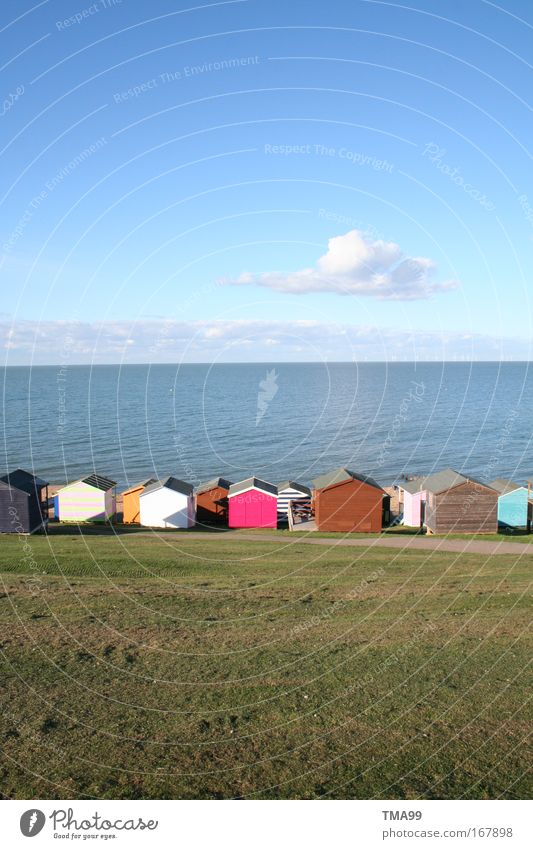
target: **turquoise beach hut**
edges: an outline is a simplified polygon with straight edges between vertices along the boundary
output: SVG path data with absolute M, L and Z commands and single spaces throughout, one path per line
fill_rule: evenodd
M 501 527 L 508 528 L 518 528 L 529 529 L 531 524 L 532 510 L 532 504 L 530 500 L 530 493 L 527 486 L 521 485 L 506 479 L 500 478 L 493 481 L 490 486 L 498 491 L 499 495 L 498 500 L 498 523 Z

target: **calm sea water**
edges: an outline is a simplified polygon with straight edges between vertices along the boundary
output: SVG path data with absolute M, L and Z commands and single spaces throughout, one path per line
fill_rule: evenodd
M 21 467 L 32 469 L 54 483 L 74 479 L 95 470 L 125 485 L 147 477 L 171 474 L 194 483 L 222 474 L 234 481 L 254 474 L 276 483 L 289 477 L 304 482 L 340 464 L 372 475 L 386 485 L 405 473 L 425 473 L 448 465 L 489 480 L 502 475 L 522 480 L 533 474 L 532 440 L 533 424 L 533 366 L 525 363 L 337 364 L 155 365 L 7 368 L 2 371 L 2 468 Z

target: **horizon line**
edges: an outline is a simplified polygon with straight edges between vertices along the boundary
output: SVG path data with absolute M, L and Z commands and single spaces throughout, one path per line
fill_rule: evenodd
M 339 364 L 346 365 L 396 365 L 411 364 L 415 365 L 428 364 L 471 364 L 496 363 L 533 364 L 533 359 L 486 359 L 460 360 L 456 359 L 426 360 L 312 360 L 306 361 L 292 360 L 282 360 L 240 361 L 222 361 L 216 362 L 210 361 L 178 362 L 180 361 L 127 363 L 121 362 L 97 363 L 93 362 L 59 363 L 37 363 L 3 364 L 0 368 L 51 368 L 66 369 L 74 367 L 106 367 L 115 366 L 123 368 L 137 366 L 184 366 L 193 365 L 197 366 L 240 365 L 335 365 Z

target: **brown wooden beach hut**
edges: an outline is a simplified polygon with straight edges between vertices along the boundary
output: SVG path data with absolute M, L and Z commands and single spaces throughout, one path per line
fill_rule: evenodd
M 224 478 L 218 477 L 205 482 L 199 485 L 196 490 L 196 520 L 198 524 L 227 524 L 228 518 L 228 495 L 231 482 Z
M 140 524 L 140 496 L 146 487 L 156 482 L 155 479 L 149 478 L 134 485 L 122 493 L 122 502 L 123 522 L 129 524 Z
M 459 473 L 452 469 L 447 469 L 424 478 L 423 485 L 426 492 L 425 525 L 429 534 L 464 533 L 468 534 L 485 533 L 496 533 L 498 529 L 498 491 L 492 487 L 473 478 Z
M 365 475 L 355 473 L 343 467 L 312 480 L 314 488 L 313 501 L 317 529 L 321 531 L 354 532 L 380 532 L 390 505 L 390 497 L 375 480 Z

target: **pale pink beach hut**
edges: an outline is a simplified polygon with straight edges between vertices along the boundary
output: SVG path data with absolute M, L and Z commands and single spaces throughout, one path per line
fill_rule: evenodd
M 405 526 L 418 527 L 422 527 L 425 519 L 425 511 L 427 499 L 426 478 L 421 478 L 410 481 L 406 481 L 399 485 L 399 500 L 401 505 L 403 501 L 403 523 Z

